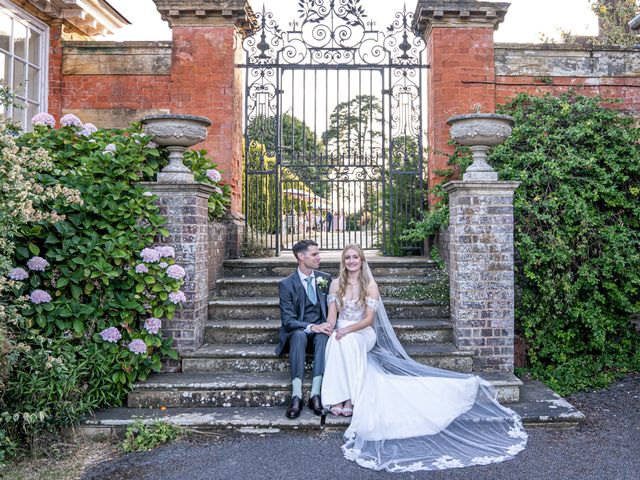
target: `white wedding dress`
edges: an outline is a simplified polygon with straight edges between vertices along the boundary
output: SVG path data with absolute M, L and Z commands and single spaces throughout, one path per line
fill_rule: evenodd
M 354 408 L 351 423 L 344 436 L 345 440 L 342 450 L 346 458 L 370 469 L 397 472 L 432 470 L 496 463 L 509 459 L 525 448 L 527 437 L 518 415 L 497 403 L 492 385 L 476 376 L 428 367 L 410 359 L 398 341 L 388 320 L 382 301 L 367 299 L 365 307 L 353 301 L 339 302 L 337 327 L 341 328 L 355 323 L 364 318 L 367 307 L 375 311 L 373 326 L 346 335 L 339 341 L 332 334 L 326 347 L 325 366 L 321 396 L 324 405 L 334 405 L 351 398 Z M 328 303 L 337 301 L 333 295 L 328 295 Z

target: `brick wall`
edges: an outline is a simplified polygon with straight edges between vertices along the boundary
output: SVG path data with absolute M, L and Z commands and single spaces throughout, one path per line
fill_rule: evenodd
M 207 116 L 212 122 L 207 140 L 201 146 L 209 151 L 223 174 L 223 178 L 232 188 L 232 211 L 241 211 L 241 183 L 242 161 L 241 141 L 242 103 L 242 87 L 241 76 L 235 67 L 236 59 L 234 51 L 237 34 L 234 26 L 190 27 L 174 26 L 173 31 L 173 44 L 171 76 L 171 112 Z
M 170 85 L 171 53 L 172 46 L 170 42 L 65 42 L 63 52 L 61 105 L 63 113 L 75 113 L 85 122 L 90 122 L 105 128 L 121 128 L 147 114 L 169 112 L 171 105 Z
M 493 30 L 489 28 L 438 28 L 433 28 L 427 42 L 427 63 L 431 66 L 427 78 L 427 97 L 429 117 L 427 124 L 428 145 L 432 148 L 429 153 L 428 181 L 430 188 L 444 180 L 436 171 L 449 168 L 447 164 L 448 157 L 442 153 L 449 154 L 453 153 L 453 147 L 449 146 L 449 128 L 446 123 L 447 118 L 457 114 L 469 113 L 476 104 L 484 111 L 494 112 L 495 92 L 494 80 L 495 74 L 493 58 Z M 470 85 L 464 81 L 476 82 Z
M 55 116 L 56 118 L 60 118 L 62 110 L 62 93 L 63 89 L 62 82 L 62 68 L 63 58 L 62 35 L 62 21 L 55 21 L 50 26 L 49 63 L 49 71 L 48 112 Z

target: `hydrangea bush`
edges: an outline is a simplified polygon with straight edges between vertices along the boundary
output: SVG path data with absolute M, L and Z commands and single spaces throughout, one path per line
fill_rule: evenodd
M 12 352 L 8 388 L 0 402 L 0 420 L 13 442 L 49 426 L 68 425 L 95 408 L 121 405 L 133 383 L 161 369 L 162 359 L 178 357 L 169 339 L 162 336 L 162 326 L 187 299 L 180 287 L 186 275 L 185 269 L 175 263 L 175 251 L 161 241 L 168 235 L 154 195 L 147 191 L 138 183 L 154 180 L 157 173 L 168 161 L 168 157 L 135 124 L 125 130 L 100 130 L 68 114 L 60 120 L 60 129 L 54 129 L 55 119 L 46 113 L 34 117 L 34 131 L 22 134 L 14 140 L 12 151 L 28 148 L 49 168 L 39 170 L 31 164 L 35 180 L 17 186 L 13 195 L 28 207 L 30 196 L 39 193 L 52 208 L 48 216 L 34 207 L 28 221 L 16 222 L 16 229 L 0 234 L 0 243 L 11 237 L 16 245 L 15 251 L 7 256 L 0 271 L 0 280 L 12 297 L 11 305 L 19 315 L 6 323 L 16 346 Z M 202 152 L 188 153 L 189 163 L 197 178 L 220 189 L 210 200 L 210 218 L 220 218 L 229 200 L 229 187 L 222 185 L 220 177 L 208 173 L 216 167 Z

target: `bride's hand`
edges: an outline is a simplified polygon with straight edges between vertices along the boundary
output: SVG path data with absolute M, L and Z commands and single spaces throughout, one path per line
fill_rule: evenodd
M 349 327 L 345 327 L 337 330 L 336 331 L 336 339 L 339 340 L 340 340 L 349 333 L 350 333 L 350 331 Z

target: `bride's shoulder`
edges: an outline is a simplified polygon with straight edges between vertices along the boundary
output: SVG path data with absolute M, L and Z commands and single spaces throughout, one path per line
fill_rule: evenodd
M 371 280 L 368 285 L 367 288 L 367 297 L 375 299 L 379 299 L 380 295 L 379 293 L 379 289 L 377 283 L 373 280 Z
M 329 292 L 334 294 L 338 292 L 339 286 L 339 280 L 338 278 L 334 278 L 331 282 L 329 289 Z

